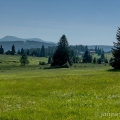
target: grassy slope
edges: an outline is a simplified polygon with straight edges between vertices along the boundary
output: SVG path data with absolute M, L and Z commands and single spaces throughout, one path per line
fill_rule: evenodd
M 39 67 L 34 64 L 25 67 L 17 66 L 11 64 L 5 66 L 5 62 L 4 65 L 0 65 L 1 70 L 0 71 L 0 120 L 25 120 L 29 119 L 36 120 L 76 120 L 99 120 L 97 119 L 108 120 L 110 119 L 119 120 L 120 116 L 112 116 L 111 118 L 108 116 L 101 116 L 105 113 L 119 113 L 119 109 L 120 101 L 119 103 L 120 91 L 119 93 L 120 84 L 119 80 L 120 76 L 119 71 L 113 72 L 107 70 L 112 68 L 108 65 L 79 64 L 73 65 L 73 67 L 69 69 L 49 69 L 51 70 L 43 69 L 39 69 Z M 30 58 L 34 61 L 38 60 L 42 60 L 39 58 Z M 12 59 L 16 59 L 12 57 L 8 56 Z M 0 56 L 0 60 L 2 59 Z M 5 57 L 7 56 L 2 56 Z M 16 58 L 17 61 L 17 56 Z M 13 63 L 16 64 L 18 63 Z

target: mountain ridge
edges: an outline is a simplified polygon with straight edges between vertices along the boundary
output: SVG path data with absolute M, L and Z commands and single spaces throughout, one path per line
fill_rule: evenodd
M 5 53 L 7 50 L 11 50 L 12 45 L 14 44 L 15 46 L 16 51 L 20 50 L 22 48 L 26 49 L 35 48 L 41 48 L 43 44 L 46 48 L 49 46 L 55 46 L 56 44 L 56 43 L 48 41 L 45 41 L 38 38 L 34 38 L 26 39 L 20 38 L 13 36 L 6 36 L 0 39 L 0 45 L 2 45 L 2 48 L 3 46 Z
M 49 41 L 45 41 L 39 38 L 20 38 L 13 36 L 6 36 L 0 39 L 0 45 L 2 45 L 5 51 L 10 50 L 13 44 L 14 44 L 16 48 L 16 52 L 18 49 L 25 48 L 23 49 L 37 48 L 41 48 L 43 44 L 45 47 L 52 46 L 56 46 L 57 44 L 53 42 Z M 88 49 L 94 49 L 95 47 L 96 46 L 102 49 L 102 47 L 104 51 L 107 52 L 112 50 L 110 49 L 114 47 L 113 46 L 107 45 L 87 45 L 88 47 Z
M 25 41 L 23 42 L 30 41 L 36 41 L 41 42 L 52 43 L 56 44 L 56 43 L 49 41 L 45 41 L 39 38 L 21 38 L 13 36 L 6 36 L 2 38 L 0 38 L 0 42 L 9 41 Z

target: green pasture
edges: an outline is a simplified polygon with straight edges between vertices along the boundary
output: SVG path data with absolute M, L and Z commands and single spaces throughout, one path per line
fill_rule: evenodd
M 39 66 L 39 61 L 46 61 L 47 63 L 47 58 L 29 57 L 30 63 L 31 64 L 24 67 L 20 66 L 19 59 L 20 56 L 10 56 L 0 55 L 0 114 L 0 120 L 119 120 L 120 118 L 120 71 L 113 71 L 109 64 L 74 64 L 71 68 L 51 69 L 44 69 L 44 65 Z

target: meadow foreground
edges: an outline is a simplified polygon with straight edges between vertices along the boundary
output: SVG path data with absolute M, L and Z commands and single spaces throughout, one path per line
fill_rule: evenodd
M 1 66 L 0 75 L 0 120 L 30 120 L 28 119 L 35 120 L 92 120 L 96 120 L 100 119 L 103 120 L 107 120 L 111 119 L 118 120 L 120 119 L 119 109 L 120 101 L 119 102 L 120 94 L 119 90 L 120 86 L 120 82 L 119 80 L 120 76 L 119 71 L 108 71 L 112 68 L 108 65 L 102 65 L 86 64 L 82 65 L 78 64 L 80 65 L 75 65 L 71 68 L 65 69 L 42 69 L 38 66 L 29 66 L 23 67 L 19 66 L 5 67 Z

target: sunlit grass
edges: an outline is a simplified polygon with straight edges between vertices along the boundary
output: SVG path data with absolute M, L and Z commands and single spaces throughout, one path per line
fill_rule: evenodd
M 40 65 L 29 65 L 25 67 L 19 66 L 6 65 L 6 66 L 1 65 L 0 74 L 0 120 L 100 120 L 120 120 L 120 115 L 114 116 L 102 116 L 106 113 L 119 113 L 120 99 L 120 80 L 119 82 L 120 75 L 120 71 L 107 71 L 112 68 L 108 65 L 103 64 L 99 65 L 95 64 L 74 64 L 71 68 L 65 69 L 40 69 Z M 34 58 L 33 59 L 34 62 Z

